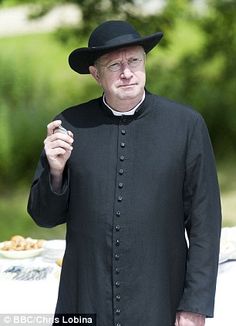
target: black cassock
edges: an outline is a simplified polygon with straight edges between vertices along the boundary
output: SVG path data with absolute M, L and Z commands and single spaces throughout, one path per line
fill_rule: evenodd
M 73 151 L 65 169 L 62 193 L 56 194 L 51 190 L 48 164 L 43 152 L 32 185 L 28 206 L 28 211 L 38 225 L 45 227 L 52 227 L 62 223 L 67 223 L 66 239 L 66 249 L 61 276 L 58 300 L 56 309 L 56 313 L 97 313 L 97 326 L 174 326 L 176 310 L 181 310 L 204 314 L 211 318 L 213 312 L 217 270 L 221 219 L 219 192 L 213 153 L 207 129 L 200 114 L 183 106 L 146 92 L 146 97 L 133 116 L 115 116 L 104 104 L 101 98 L 67 109 L 56 118 L 62 119 L 62 125 L 74 133 Z M 189 239 L 189 249 L 186 242 L 185 229 Z

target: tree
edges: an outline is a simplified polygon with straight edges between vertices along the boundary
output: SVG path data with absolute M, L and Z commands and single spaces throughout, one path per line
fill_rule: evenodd
M 77 5 L 81 13 L 81 20 L 76 28 L 71 28 L 66 30 L 66 33 L 62 28 L 63 33 L 62 34 L 64 38 L 62 39 L 67 40 L 71 36 L 80 35 L 78 36 L 84 35 L 84 36 L 94 28 L 94 26 L 107 19 L 110 18 L 119 16 L 125 19 L 127 14 L 126 9 L 129 5 L 133 5 L 135 0 L 43 0 L 36 2 L 36 4 L 34 0 L 11 0 L 11 4 L 33 4 L 30 18 L 36 18 L 40 17 L 44 15 L 48 12 L 54 7 L 59 5 L 68 4 L 72 4 Z M 10 0 L 0 0 L 0 4 L 6 4 Z

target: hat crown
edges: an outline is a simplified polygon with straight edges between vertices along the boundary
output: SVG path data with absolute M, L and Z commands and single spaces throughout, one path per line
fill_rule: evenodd
M 115 45 L 118 41 L 118 43 L 125 39 L 127 40 L 129 39 L 131 40 L 138 39 L 141 37 L 139 33 L 127 22 L 123 21 L 106 21 L 100 25 L 94 30 L 90 36 L 88 44 L 88 47 L 91 48 L 101 47 L 111 45 Z

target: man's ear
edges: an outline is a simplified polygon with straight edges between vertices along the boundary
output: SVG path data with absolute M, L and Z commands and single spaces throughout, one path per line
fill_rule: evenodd
M 99 84 L 100 84 L 100 77 L 98 71 L 98 69 L 94 66 L 89 66 L 89 71 L 90 73 Z

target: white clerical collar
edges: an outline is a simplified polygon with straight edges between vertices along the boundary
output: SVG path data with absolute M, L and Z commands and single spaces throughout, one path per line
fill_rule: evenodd
M 123 112 L 119 111 L 117 111 L 111 108 L 106 102 L 105 98 L 105 94 L 103 94 L 103 102 L 112 112 L 115 116 L 130 115 L 134 115 L 135 112 L 137 108 L 141 105 L 145 98 L 145 91 L 143 95 L 143 96 L 140 102 L 132 109 L 128 111 Z

